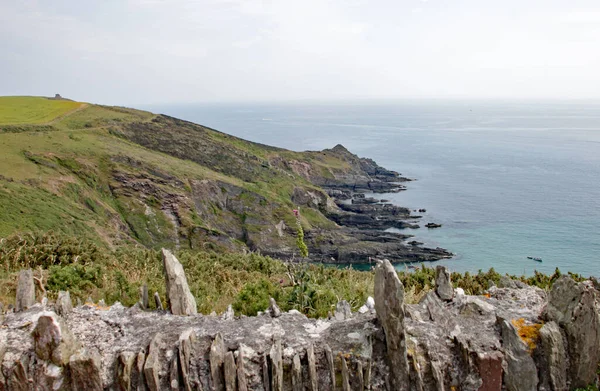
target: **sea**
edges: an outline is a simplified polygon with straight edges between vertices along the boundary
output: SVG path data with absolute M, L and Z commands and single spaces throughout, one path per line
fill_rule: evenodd
M 426 209 L 421 221 L 443 224 L 439 229 L 405 230 L 427 246 L 442 247 L 454 253 L 454 258 L 436 262 L 454 271 L 474 273 L 494 267 L 497 272 L 530 276 L 535 270 L 550 274 L 557 268 L 586 276 L 600 276 L 600 102 L 566 101 L 420 101 L 311 103 L 151 105 L 144 108 L 202 124 L 245 139 L 298 151 L 326 149 L 341 144 L 357 155 L 374 159 L 379 164 L 415 180 L 406 183 L 408 189 L 396 194 L 374 195 L 410 209 Z M 541 258 L 541 263 L 526 257 Z

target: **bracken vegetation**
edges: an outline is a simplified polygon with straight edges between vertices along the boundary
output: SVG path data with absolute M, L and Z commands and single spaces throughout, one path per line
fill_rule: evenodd
M 338 268 L 315 264 L 282 262 L 256 253 L 218 253 L 207 251 L 180 250 L 175 253 L 184 266 L 190 287 L 197 300 L 198 310 L 203 313 L 223 312 L 231 303 L 237 314 L 254 315 L 268 307 L 269 298 L 273 297 L 284 311 L 295 309 L 311 317 L 324 317 L 335 308 L 337 302 L 345 298 L 356 311 L 373 293 L 374 274 L 370 271 L 359 271 L 348 268 Z M 39 233 L 15 234 L 0 240 L 0 302 L 13 303 L 18 271 L 24 268 L 33 268 L 40 291 L 45 290 L 50 299 L 54 299 L 60 290 L 69 290 L 74 298 L 84 301 L 89 297 L 96 301 L 103 299 L 109 304 L 118 301 L 129 307 L 137 302 L 141 285 L 147 284 L 150 292 L 158 292 L 165 301 L 165 287 L 160 252 L 135 245 L 124 245 L 112 250 L 85 238 L 47 232 Z M 423 266 L 411 271 L 402 271 L 398 274 L 405 287 L 407 303 L 418 302 L 434 285 L 435 269 Z M 461 287 L 468 294 L 483 295 L 492 282 L 498 283 L 502 275 L 492 270 L 476 273 L 452 273 L 454 287 Z M 560 275 L 558 270 L 551 276 L 536 273 L 530 277 L 511 277 L 547 290 Z M 584 280 L 581 276 L 571 274 L 577 280 Z
M 207 251 L 182 250 L 175 253 L 185 269 L 190 288 L 197 300 L 199 312 L 207 314 L 213 311 L 222 312 L 232 303 L 238 314 L 252 315 L 267 308 L 269 297 L 274 297 L 283 310 L 296 309 L 310 316 L 326 316 L 341 298 L 348 300 L 355 309 L 361 306 L 372 293 L 373 279 L 372 273 L 346 269 L 331 268 L 320 265 L 286 263 L 254 253 L 218 253 Z M 140 285 L 147 284 L 150 292 L 158 291 L 165 303 L 165 286 L 160 252 L 138 246 L 122 246 L 114 250 L 110 250 L 89 240 L 49 232 L 45 233 L 12 235 L 0 240 L 0 302 L 11 303 L 14 299 L 18 271 L 24 268 L 31 268 L 51 299 L 55 298 L 60 290 L 69 290 L 74 298 L 84 301 L 89 297 L 96 301 L 103 299 L 109 304 L 118 301 L 129 307 L 138 301 Z

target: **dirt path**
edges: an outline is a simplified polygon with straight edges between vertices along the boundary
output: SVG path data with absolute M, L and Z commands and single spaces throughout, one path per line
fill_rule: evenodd
M 38 125 L 52 125 L 61 120 L 71 115 L 84 109 L 88 107 L 90 105 L 87 103 L 82 103 L 80 106 L 74 109 L 59 116 L 48 122 L 40 124 Z

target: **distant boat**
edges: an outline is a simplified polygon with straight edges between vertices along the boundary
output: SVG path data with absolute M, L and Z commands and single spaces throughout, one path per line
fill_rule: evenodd
M 537 257 L 527 256 L 527 258 L 538 262 L 542 262 L 542 259 Z

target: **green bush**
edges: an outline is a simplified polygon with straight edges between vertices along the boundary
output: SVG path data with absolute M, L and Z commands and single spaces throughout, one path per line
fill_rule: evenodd
M 86 292 L 92 291 L 98 288 L 102 288 L 103 283 L 102 278 L 102 268 L 97 265 L 88 265 L 73 264 L 65 266 L 50 266 L 47 284 L 47 289 L 54 292 L 63 291 L 70 291 L 76 297 L 82 298 Z
M 232 306 L 236 313 L 251 316 L 256 315 L 259 311 L 263 311 L 269 307 L 269 299 L 272 297 L 277 300 L 280 296 L 281 292 L 280 288 L 275 286 L 272 282 L 265 278 L 262 278 L 255 282 L 250 282 L 245 284 L 235 299 Z
M 90 240 L 61 235 L 51 232 L 44 233 L 32 233 L 16 234 L 0 240 L 0 259 L 5 269 L 17 270 L 24 268 L 30 268 L 34 269 L 38 267 L 47 268 L 53 265 L 67 265 L 72 263 L 85 264 L 105 262 L 105 250 Z
M 304 241 L 304 232 L 302 227 L 300 223 L 298 221 L 297 228 L 297 233 L 296 244 L 299 250 L 300 256 L 305 259 L 308 255 L 308 248 Z

